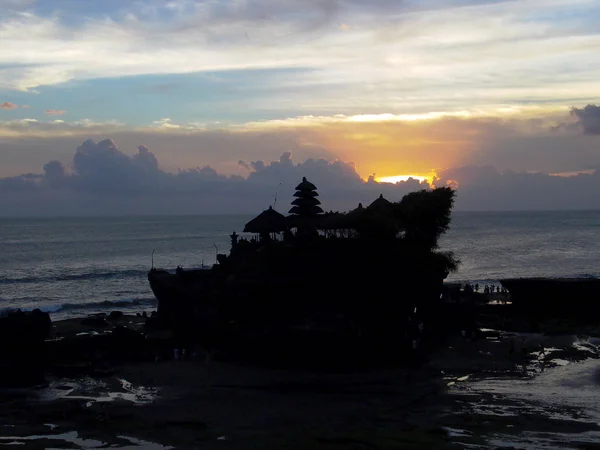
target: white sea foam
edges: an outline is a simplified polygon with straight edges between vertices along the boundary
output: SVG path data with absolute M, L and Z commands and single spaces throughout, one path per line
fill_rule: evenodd
M 485 378 L 472 382 L 457 384 L 450 389 L 465 396 L 464 413 L 502 417 L 510 423 L 519 424 L 520 417 L 527 416 L 563 421 L 593 428 L 600 424 L 600 359 L 589 359 L 579 362 L 560 359 L 552 359 L 552 366 L 530 378 L 517 379 L 502 377 Z M 522 449 L 573 448 L 572 443 L 600 443 L 600 431 L 592 431 L 570 433 L 527 431 L 514 435 L 509 433 L 507 424 L 507 432 L 496 432 L 487 436 L 490 448 L 515 446 Z M 574 342 L 573 347 L 582 350 L 597 352 L 597 348 L 588 340 Z M 491 393 L 493 400 L 488 399 Z

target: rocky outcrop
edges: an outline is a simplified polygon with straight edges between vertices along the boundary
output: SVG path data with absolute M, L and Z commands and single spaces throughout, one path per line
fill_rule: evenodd
M 44 381 L 44 375 L 47 363 L 45 342 L 51 331 L 51 320 L 49 314 L 37 309 L 31 312 L 23 312 L 19 310 L 5 314 L 0 320 L 0 385 L 8 386 L 25 386 L 37 384 Z

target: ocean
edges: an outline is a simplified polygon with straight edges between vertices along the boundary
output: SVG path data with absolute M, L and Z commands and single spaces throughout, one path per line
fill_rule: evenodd
M 54 320 L 116 309 L 126 312 L 152 311 L 156 304 L 145 275 L 151 266 L 168 269 L 178 266 L 190 268 L 214 264 L 217 252 L 228 253 L 230 245 L 229 234 L 236 230 L 239 234 L 252 216 L 179 216 L 92 218 L 0 219 L 0 310 L 40 308 L 51 313 Z M 454 212 L 450 231 L 440 241 L 441 250 L 453 250 L 462 263 L 458 272 L 451 274 L 448 280 L 496 285 L 499 278 L 510 277 L 551 276 L 600 276 L 600 211 L 570 211 L 566 212 Z

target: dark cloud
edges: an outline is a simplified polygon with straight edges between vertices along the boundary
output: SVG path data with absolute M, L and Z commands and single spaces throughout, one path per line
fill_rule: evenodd
M 44 172 L 44 181 L 52 188 L 58 188 L 63 187 L 67 178 L 67 173 L 66 169 L 63 164 L 59 161 L 53 160 L 43 166 Z
M 58 161 L 51 161 L 44 165 L 42 174 L 28 174 L 0 179 L 0 205 L 3 215 L 48 214 L 133 214 L 255 213 L 275 203 L 278 210 L 287 212 L 296 185 L 304 175 L 318 186 L 325 210 L 350 210 L 360 202 L 368 203 L 381 194 L 392 200 L 399 200 L 405 193 L 427 187 L 415 180 L 395 184 L 377 183 L 372 177 L 365 181 L 360 177 L 352 163 L 321 158 L 309 158 L 302 162 L 294 162 L 292 152 L 284 152 L 276 161 L 238 161 L 248 172 L 246 177 L 223 175 L 210 166 L 200 166 L 192 169 L 169 172 L 160 168 L 157 158 L 148 147 L 140 146 L 131 157 L 122 152 L 112 140 L 84 141 L 77 149 L 69 167 Z M 452 185 L 458 188 L 457 210 L 512 210 L 587 209 L 600 208 L 600 172 L 567 177 L 507 170 L 501 171 L 489 165 L 473 165 L 447 169 L 440 172 L 435 185 Z
M 291 152 L 284 152 L 278 161 L 274 161 L 267 164 L 263 161 L 252 162 L 251 166 L 255 170 L 248 175 L 248 182 L 254 182 L 272 184 L 276 184 L 290 180 L 294 182 L 309 173 L 314 183 L 321 185 L 325 185 L 331 188 L 342 189 L 365 184 L 352 164 L 337 160 L 331 161 L 322 158 L 318 159 L 308 159 L 302 163 L 294 164 Z
M 0 179 L 0 205 L 13 205 L 3 209 L 4 215 L 23 214 L 27 204 L 31 207 L 29 213 L 68 214 L 116 214 L 139 213 L 151 214 L 174 213 L 252 213 L 265 208 L 278 198 L 278 208 L 286 213 L 296 184 L 305 176 L 319 187 L 323 204 L 326 209 L 343 210 L 354 208 L 359 202 L 368 203 L 381 193 L 393 200 L 399 200 L 405 193 L 427 187 L 416 180 L 395 184 L 379 184 L 372 180 L 363 181 L 352 164 L 336 160 L 312 159 L 297 163 L 293 161 L 292 152 L 284 152 L 277 161 L 266 162 L 261 160 L 239 164 L 250 170 L 247 177 L 222 175 L 208 165 L 172 173 L 160 169 L 156 157 L 146 146 L 139 146 L 136 153 L 130 156 L 122 152 L 111 139 L 97 141 L 87 140 L 78 147 L 69 168 L 58 161 L 51 161 L 44 165 L 44 174 L 25 175 Z M 21 198 L 17 208 L 14 199 L 17 193 Z
M 589 104 L 583 108 L 572 107 L 571 111 L 571 115 L 577 119 L 577 126 L 584 134 L 595 135 L 600 135 L 600 106 Z
M 567 177 L 538 173 L 517 172 L 508 170 L 501 172 L 490 166 L 466 166 L 445 170 L 439 174 L 438 185 L 450 185 L 457 188 L 457 208 L 465 210 L 546 210 L 569 209 L 600 209 L 600 172 L 596 171 L 591 174 L 583 174 Z
M 24 174 L 19 176 L 0 178 L 0 193 L 4 192 L 13 193 L 35 193 L 39 191 L 43 180 L 43 176 L 38 174 Z
M 249 171 L 252 170 L 252 166 L 251 164 L 246 162 L 243 160 L 239 160 L 238 163 L 238 165 Z
M 138 147 L 138 153 L 132 157 L 133 162 L 140 167 L 149 172 L 154 172 L 158 171 L 158 161 L 156 157 L 147 147 L 142 145 Z
M 421 173 L 437 164 L 452 168 L 438 171 L 439 183 L 459 186 L 457 208 L 481 210 L 600 208 L 600 176 L 587 174 L 566 178 L 546 174 L 597 170 L 600 166 L 599 142 L 573 131 L 549 132 L 549 124 L 567 120 L 566 113 L 546 120 L 447 119 L 414 123 L 397 122 L 321 124 L 316 127 L 232 131 L 212 130 L 190 133 L 177 131 L 159 132 L 126 132 L 117 127 L 115 132 L 85 124 L 66 128 L 65 137 L 24 137 L 0 142 L 0 152 L 9 163 L 27 152 L 29 164 L 33 161 L 44 169 L 42 174 L 0 178 L 0 214 L 11 214 L 43 208 L 49 214 L 108 213 L 207 213 L 256 212 L 273 203 L 277 194 L 279 210 L 286 211 L 296 184 L 304 175 L 318 186 L 325 209 L 346 210 L 371 201 L 381 193 L 391 200 L 398 199 L 407 192 L 425 187 L 415 180 L 396 185 L 365 181 L 359 175 L 381 170 L 389 163 L 387 175 Z M 132 154 L 126 154 L 110 139 L 80 141 L 83 131 L 92 136 L 114 135 L 123 148 L 138 149 Z M 20 121 L 14 125 L 19 130 L 45 130 L 53 124 Z M 574 117 L 592 118 L 598 109 L 574 108 Z M 29 167 L 13 166 L 10 171 L 3 165 L 6 175 L 29 171 Z M 204 164 L 184 171 L 176 168 L 195 166 L 200 159 Z M 49 152 L 58 160 L 46 162 Z M 252 160 L 242 155 L 254 155 L 258 159 Z M 402 143 L 420 141 L 418 146 Z M 360 143 L 351 136 L 361 135 Z M 239 176 L 227 176 L 222 173 L 235 173 Z M 17 192 L 22 200 L 15 201 Z
M 422 174 L 441 167 L 453 167 L 472 164 L 494 166 L 501 170 L 536 171 L 551 173 L 576 171 L 595 168 L 600 164 L 600 146 L 598 141 L 582 134 L 567 110 L 547 114 L 521 114 L 504 118 L 484 117 L 468 118 L 444 117 L 437 120 L 410 121 L 388 120 L 369 122 L 339 122 L 316 118 L 312 121 L 291 120 L 283 124 L 269 123 L 233 128 L 195 130 L 142 128 L 133 130 L 118 124 L 99 124 L 84 120 L 74 123 L 25 119 L 0 122 L 0 134 L 17 137 L 0 141 L 0 152 L 4 158 L 0 167 L 0 176 L 16 175 L 40 167 L 48 161 L 48 154 L 63 162 L 72 157 L 72 150 L 86 137 L 100 139 L 108 135 L 114 137 L 122 148 L 135 148 L 143 141 L 167 170 L 174 171 L 179 167 L 194 167 L 199 160 L 223 173 L 244 174 L 246 170 L 253 170 L 251 156 L 257 163 L 279 159 L 283 151 L 292 151 L 296 160 L 324 158 L 330 160 L 354 161 L 359 173 L 364 176 L 374 172 L 381 176 L 412 173 Z M 566 124 L 558 131 L 551 131 L 551 127 L 559 123 Z

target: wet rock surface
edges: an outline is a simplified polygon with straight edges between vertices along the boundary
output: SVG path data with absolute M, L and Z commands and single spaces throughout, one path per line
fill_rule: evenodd
M 201 361 L 171 361 L 162 363 L 146 363 L 120 367 L 117 376 L 100 381 L 89 377 L 77 380 L 55 379 L 48 386 L 3 398 L 0 421 L 12 424 L 13 428 L 0 429 L 0 440 L 22 436 L 20 441 L 29 443 L 28 436 L 46 434 L 60 435 L 77 431 L 78 437 L 118 446 L 120 435 L 180 448 L 382 448 L 390 444 L 407 448 L 444 448 L 447 442 L 445 434 L 438 429 L 427 425 L 427 417 L 432 417 L 430 409 L 442 386 L 424 372 L 410 374 L 394 372 L 341 376 L 335 373 L 329 376 L 250 369 Z M 37 424 L 50 423 L 57 427 L 52 430 L 44 429 Z
M 16 442 L 31 448 L 86 448 L 103 445 L 118 448 L 290 448 L 343 449 L 390 448 L 589 448 L 600 440 L 600 413 L 595 418 L 593 406 L 574 394 L 580 391 L 599 404 L 593 377 L 598 352 L 597 339 L 484 329 L 471 338 L 451 337 L 430 354 L 425 366 L 343 373 L 267 369 L 220 362 L 198 349 L 187 354 L 185 360 L 173 360 L 172 334 L 164 330 L 145 327 L 146 318 L 124 316 L 109 325 L 84 325 L 81 319 L 53 324 L 54 348 L 63 359 L 54 362 L 48 372 L 47 383 L 34 389 L 0 389 L 0 423 L 12 426 L 0 428 L 0 444 Z M 564 384 L 564 379 L 582 379 L 588 380 L 582 385 Z M 118 344 L 125 344 L 141 354 L 125 354 Z
M 501 349 L 499 353 L 478 350 L 477 354 L 484 357 L 503 359 L 507 366 L 501 370 L 497 361 L 492 365 L 498 369 L 481 370 L 482 362 L 473 362 L 458 370 L 447 370 L 444 374 L 448 388 L 448 394 L 445 398 L 446 405 L 440 420 L 455 431 L 454 442 L 459 443 L 465 448 L 524 448 L 528 449 L 557 448 L 595 448 L 600 442 L 600 410 L 598 406 L 600 399 L 600 372 L 599 350 L 595 339 L 573 336 L 551 336 L 529 333 L 502 333 L 503 341 L 486 344 Z M 519 351 L 525 348 L 525 352 L 510 352 L 512 340 Z M 459 342 L 455 347 L 472 343 Z

